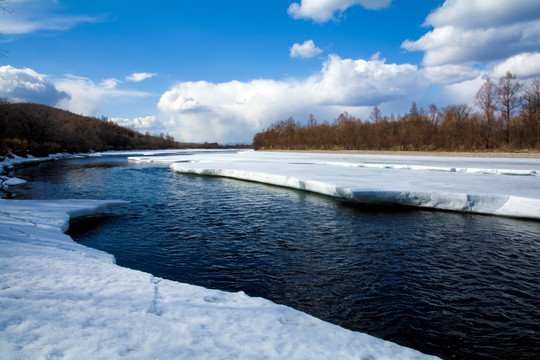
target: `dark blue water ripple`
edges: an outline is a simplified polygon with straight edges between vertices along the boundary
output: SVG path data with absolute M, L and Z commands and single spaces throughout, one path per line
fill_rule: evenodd
M 449 359 L 536 359 L 540 353 L 540 223 L 488 216 L 353 205 L 316 195 L 233 180 L 176 175 L 166 167 L 128 163 L 122 157 L 58 162 L 18 170 L 16 175 L 32 182 L 19 188 L 18 198 L 118 198 L 132 201 L 131 205 L 104 216 L 89 217 L 72 225 L 71 236 L 84 244 L 114 254 L 119 265 L 147 271 L 164 278 L 230 291 L 244 291 L 251 296 L 261 296 L 293 307 L 347 328 L 364 332 Z

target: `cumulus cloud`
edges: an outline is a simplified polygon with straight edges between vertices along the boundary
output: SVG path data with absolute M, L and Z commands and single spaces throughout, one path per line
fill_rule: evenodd
M 459 83 L 477 78 L 481 72 L 479 69 L 474 67 L 470 64 L 459 64 L 455 65 L 451 64 L 452 65 L 432 66 L 423 68 L 421 71 L 427 79 L 435 83 L 444 84 L 452 84 Z
M 126 77 L 126 81 L 137 82 L 139 82 L 153 77 L 157 75 L 156 73 L 149 73 L 144 72 L 140 73 L 134 73 Z
M 8 65 L 0 67 L 0 96 L 10 98 L 16 101 L 32 102 L 50 105 L 55 105 L 62 99 L 69 99 L 69 95 L 61 90 L 58 90 L 52 82 L 48 79 L 46 75 L 40 74 L 33 70 L 28 68 L 19 69 Z
M 25 34 L 41 30 L 51 30 L 62 31 L 70 29 L 82 23 L 94 23 L 103 21 L 103 17 L 95 17 L 83 15 L 58 15 L 54 14 L 55 4 L 32 0 L 28 1 L 22 1 L 8 2 L 7 5 L 9 12 L 5 14 L 0 22 L 0 33 L 7 35 L 14 35 Z
M 334 15 L 337 11 L 340 15 L 348 8 L 355 5 L 360 5 L 367 9 L 377 9 L 387 7 L 391 2 L 391 0 L 301 0 L 301 3 L 294 3 L 289 6 L 288 10 L 288 14 L 295 19 L 311 19 L 317 22 L 323 23 L 334 18 Z
M 293 79 L 281 81 L 260 79 L 247 82 L 233 81 L 218 84 L 204 81 L 178 83 L 162 95 L 158 105 L 165 117 L 164 124 L 176 138 L 185 141 L 216 141 L 224 143 L 239 142 L 251 142 L 253 134 L 276 121 L 298 113 L 306 115 L 312 113 L 330 115 L 335 117 L 342 111 L 353 108 L 378 105 L 385 102 L 403 99 L 413 94 L 421 94 L 428 85 L 426 80 L 420 75 L 416 66 L 407 64 L 387 64 L 385 59 L 367 60 L 342 59 L 335 55 L 330 55 L 319 73 L 301 80 Z
M 536 20 L 540 11 L 540 2 L 533 0 L 505 1 L 481 0 L 447 0 L 444 4 L 429 15 L 424 23 L 435 27 L 452 26 L 456 26 L 465 28 L 478 27 L 488 28 L 493 27 L 498 27 L 524 21 Z
M 144 92 L 129 90 L 118 89 L 116 85 L 120 82 L 115 79 L 105 79 L 100 84 L 96 84 L 88 78 L 71 75 L 68 74 L 54 82 L 57 89 L 69 94 L 69 98 L 62 99 L 57 105 L 61 107 L 76 113 L 87 115 L 95 115 L 98 110 L 103 107 L 106 102 L 114 98 L 129 98 L 150 96 L 151 94 Z
M 161 121 L 154 115 L 142 117 L 137 117 L 133 119 L 122 118 L 118 117 L 109 118 L 108 120 L 117 124 L 121 126 L 130 128 L 140 132 L 144 132 L 148 131 L 153 134 L 164 132 L 164 127 Z
M 315 46 L 313 40 L 306 40 L 303 44 L 295 43 L 290 49 L 290 56 L 294 58 L 311 58 L 317 55 L 322 53 L 321 49 Z
M 505 75 L 507 71 L 518 77 L 523 78 L 535 77 L 540 76 L 540 52 L 536 52 L 534 53 L 524 53 L 511 57 L 500 63 L 495 66 L 492 73 L 493 77 L 497 78 Z
M 479 76 L 473 79 L 464 81 L 457 83 L 445 86 L 442 91 L 442 99 L 444 99 L 446 103 L 451 104 L 467 104 L 472 105 L 475 96 L 477 91 L 478 91 L 485 80 L 480 74 Z
M 447 0 L 444 4 L 429 15 L 426 20 L 425 25 L 435 27 L 416 41 L 406 40 L 401 46 L 410 51 L 424 51 L 423 65 L 428 66 L 439 66 L 451 64 L 476 63 L 484 63 L 502 60 L 520 53 L 536 51 L 540 46 L 540 2 L 533 0 L 525 0 L 513 2 L 484 0 Z
M 146 92 L 117 88 L 121 81 L 114 78 L 103 79 L 98 85 L 88 78 L 72 75 L 64 75 L 61 79 L 41 74 L 32 69 L 27 68 L 19 69 L 8 65 L 0 67 L 0 97 L 6 97 L 18 102 L 31 102 L 60 107 L 76 113 L 92 116 L 100 109 L 109 102 L 151 96 L 155 95 Z

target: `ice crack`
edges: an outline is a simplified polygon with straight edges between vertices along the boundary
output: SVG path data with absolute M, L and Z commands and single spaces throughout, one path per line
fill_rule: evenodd
M 160 296 L 159 293 L 159 284 L 161 281 L 161 279 L 154 277 L 152 277 L 151 281 L 154 287 L 153 299 L 149 309 L 148 311 L 149 313 L 157 315 L 157 316 L 161 316 L 163 312 L 158 308 L 158 300 Z

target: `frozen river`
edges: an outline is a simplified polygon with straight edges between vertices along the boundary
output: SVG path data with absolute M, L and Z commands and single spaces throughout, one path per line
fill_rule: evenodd
M 92 216 L 73 223 L 70 235 L 80 243 L 114 254 L 119 265 L 145 271 L 162 278 L 229 291 L 241 291 L 287 305 L 346 328 L 363 332 L 445 358 L 534 358 L 539 352 L 540 284 L 540 223 L 536 220 L 480 215 L 470 212 L 495 213 L 506 206 L 504 215 L 515 210 L 519 217 L 536 212 L 538 160 L 423 159 L 411 157 L 359 157 L 304 154 L 216 153 L 195 153 L 173 156 L 152 157 L 140 156 L 129 161 L 124 155 L 54 162 L 17 170 L 15 175 L 30 182 L 15 189 L 19 199 L 83 198 L 128 200 L 132 203 L 104 216 Z M 329 196 L 224 178 L 224 176 L 320 191 Z M 462 212 L 433 211 L 432 207 L 453 211 L 449 206 L 461 206 Z M 508 199 L 526 199 L 520 203 L 507 204 Z M 335 198 L 332 190 L 346 196 Z M 421 208 L 408 207 L 422 201 Z

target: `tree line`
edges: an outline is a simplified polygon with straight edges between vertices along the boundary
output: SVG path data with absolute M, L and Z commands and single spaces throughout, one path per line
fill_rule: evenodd
M 149 149 L 186 148 L 205 147 L 201 145 L 176 142 L 174 138 L 168 134 L 153 136 L 148 133 L 143 134 L 108 121 L 103 116 L 101 119 L 79 115 L 49 106 L 30 103 L 13 103 L 6 99 L 0 99 L 0 157 L 10 154 L 44 156 L 55 153 L 62 152 L 76 153 L 81 152 L 114 150 Z M 206 144 L 214 146 L 218 144 Z
M 362 120 L 343 112 L 331 125 L 327 121 L 319 123 L 311 113 L 306 125 L 302 125 L 291 117 L 274 123 L 262 132 L 257 133 L 254 137 L 252 147 L 257 150 L 273 149 L 292 150 L 412 150 L 487 151 L 540 150 L 540 78 L 521 84 L 512 73 L 508 72 L 495 83 L 488 79 L 482 84 L 474 99 L 475 108 L 465 104 L 449 105 L 439 110 L 435 104 L 430 104 L 428 110 L 418 109 L 416 103 L 412 103 L 409 113 L 398 117 L 382 115 L 378 106 L 374 107 L 369 120 Z

